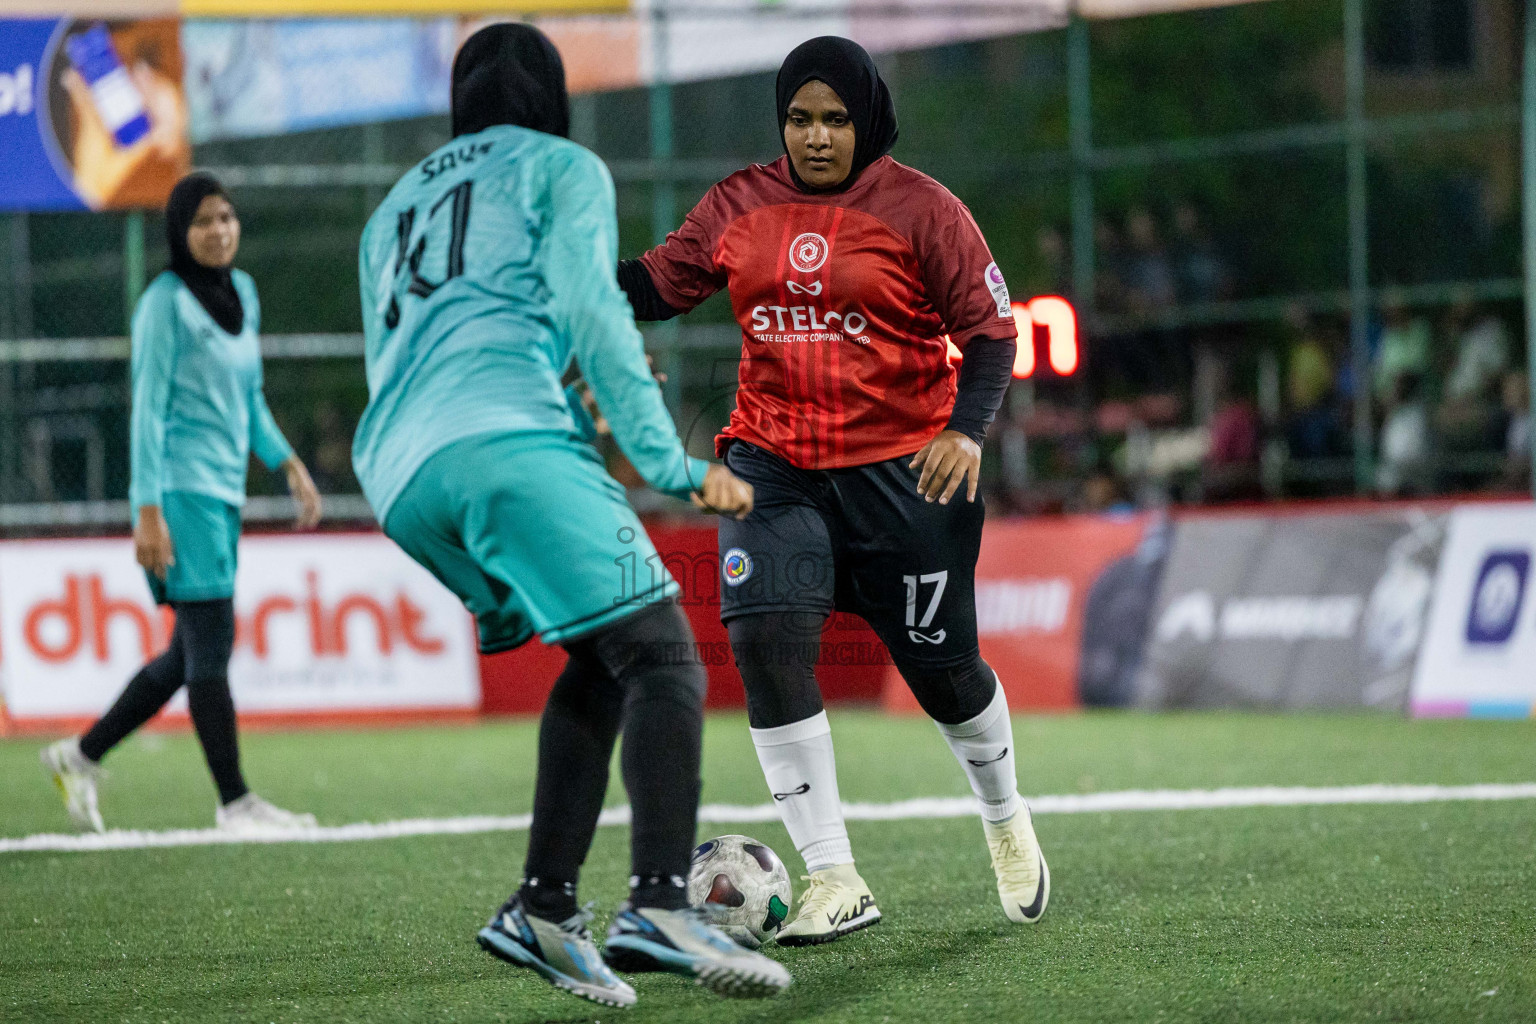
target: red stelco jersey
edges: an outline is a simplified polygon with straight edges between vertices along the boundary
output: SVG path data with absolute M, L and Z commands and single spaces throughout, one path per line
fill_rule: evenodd
M 744 337 L 735 410 L 717 443 L 718 454 L 731 437 L 760 445 L 803 469 L 827 469 L 871 464 L 916 452 L 945 426 L 954 403 L 957 373 L 947 360 L 946 334 L 962 352 L 971 337 L 1017 337 L 1004 280 L 968 208 L 935 180 L 886 156 L 869 166 L 850 190 L 826 195 L 804 194 L 790 180 L 787 158 L 739 171 L 710 190 L 675 233 L 641 259 L 663 300 L 684 312 L 726 287 Z

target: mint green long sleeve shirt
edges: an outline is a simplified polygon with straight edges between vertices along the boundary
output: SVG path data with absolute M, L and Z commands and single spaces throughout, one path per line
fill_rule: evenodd
M 617 234 L 614 187 L 606 168 L 594 154 L 567 140 L 521 128 L 502 125 L 453 140 L 419 163 L 391 191 L 364 229 L 358 260 L 370 400 L 354 437 L 354 464 L 363 489 L 381 523 L 423 462 L 454 441 L 486 432 L 582 432 L 559 381 L 574 359 L 592 390 L 620 447 L 642 476 L 657 489 L 681 498 L 701 486 L 707 463 L 687 455 L 648 366 L 631 308 L 616 282 Z
M 164 271 L 150 284 L 136 307 L 131 330 L 130 502 L 135 514 L 141 506 L 162 504 L 163 492 L 177 490 L 204 494 L 236 506 L 244 505 L 249 456 L 254 453 L 268 468 L 277 469 L 293 452 L 265 403 L 259 338 L 261 309 L 253 280 L 237 269 L 232 274 L 245 314 L 241 332 L 233 336 L 220 328 L 175 273 Z

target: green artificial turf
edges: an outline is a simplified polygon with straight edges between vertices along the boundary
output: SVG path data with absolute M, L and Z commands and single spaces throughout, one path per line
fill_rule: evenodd
M 641 1004 L 631 1012 L 592 1007 L 486 956 L 472 934 L 517 881 L 526 836 L 522 832 L 345 843 L 212 847 L 113 852 L 0 854 L 0 1021 L 823 1021 L 827 1022 L 1056 1021 L 1536 1021 L 1536 801 L 1041 815 L 1036 825 L 1053 870 L 1053 901 L 1041 925 L 1020 929 L 1001 917 L 978 824 L 963 819 L 852 823 L 855 852 L 887 918 L 879 927 L 819 949 L 773 950 L 797 978 L 789 993 L 771 1002 L 725 1002 L 668 975 L 635 978 Z M 1021 782 L 1026 793 L 1230 786 L 1536 781 L 1536 722 L 1406 722 L 1381 716 L 1086 715 L 1017 719 Z M 534 727 L 527 722 L 462 727 L 360 732 L 247 733 L 242 742 L 252 785 L 278 803 L 317 812 L 323 823 L 527 811 L 531 798 Z M 881 800 L 968 792 L 949 754 L 927 721 L 833 711 L 844 799 Z M 201 827 L 212 823 L 212 791 L 190 735 L 138 736 L 109 758 L 101 805 L 111 827 Z M 0 835 L 63 830 L 63 813 L 36 764 L 37 741 L 0 741 Z M 715 716 L 706 733 L 705 800 L 759 804 L 767 795 L 740 716 Z M 623 890 L 627 844 L 623 829 L 602 828 L 588 864 L 581 896 L 598 900 L 601 925 Z M 781 826 L 744 827 L 798 866 Z

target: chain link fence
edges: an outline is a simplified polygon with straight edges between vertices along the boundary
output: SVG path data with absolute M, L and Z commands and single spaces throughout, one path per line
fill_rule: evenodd
M 1153 502 L 1502 489 L 1524 486 L 1516 443 L 1529 406 L 1521 396 L 1522 337 L 1519 0 L 1276 0 L 1232 7 L 1121 20 L 880 56 L 903 122 L 896 157 L 936 176 L 972 207 L 1017 298 L 1061 293 L 1078 306 L 1085 359 L 1076 376 L 1017 381 L 985 452 L 984 483 L 997 509 L 1021 511 L 1090 509 Z M 0 530 L 10 533 L 123 529 L 127 522 L 127 310 L 141 274 L 166 258 L 158 216 L 53 214 L 0 219 Z M 443 117 L 199 146 L 195 157 L 231 187 L 245 226 L 240 262 L 262 289 L 268 401 L 342 521 L 370 521 L 350 469 L 350 433 L 365 403 L 354 256 L 361 226 L 394 179 L 449 134 Z M 749 161 L 776 157 L 771 73 L 573 98 L 573 136 L 606 159 L 618 185 L 622 256 L 646 250 L 717 180 Z M 678 423 L 698 455 L 727 414 L 740 341 L 725 296 L 716 296 L 679 325 L 647 330 Z M 279 479 L 254 470 L 249 517 L 277 522 L 291 513 Z M 1424 355 L 1394 375 L 1385 352 L 1427 336 Z M 1407 439 L 1411 464 L 1398 480 L 1382 470 Z

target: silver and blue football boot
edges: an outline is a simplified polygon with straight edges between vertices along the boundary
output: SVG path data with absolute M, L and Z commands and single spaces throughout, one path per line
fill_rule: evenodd
M 744 949 L 711 923 L 702 909 L 663 910 L 656 908 L 636 908 L 627 903 L 621 906 L 609 929 L 603 955 L 609 966 L 624 972 L 666 971 L 689 977 L 716 994 L 729 997 L 752 998 L 775 996 L 791 983 L 791 976 L 781 964 L 759 953 Z
M 605 964 L 594 943 L 587 926 L 593 915 L 587 911 L 580 911 L 564 922 L 556 923 L 528 914 L 515 893 L 477 935 L 478 943 L 483 949 L 508 963 L 534 970 L 557 988 L 598 1003 L 618 1007 L 630 1007 L 636 1003 L 636 992 Z

